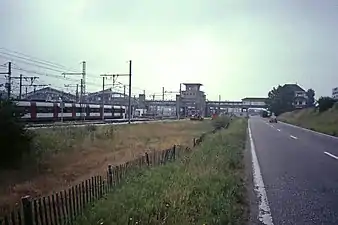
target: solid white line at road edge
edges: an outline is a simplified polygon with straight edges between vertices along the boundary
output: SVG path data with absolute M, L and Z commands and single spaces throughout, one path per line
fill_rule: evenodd
M 251 152 L 252 157 L 253 177 L 255 189 L 259 202 L 259 213 L 258 218 L 263 224 L 268 225 L 273 225 L 273 223 L 270 209 L 264 184 L 262 176 L 260 170 L 260 168 L 256 153 L 254 144 L 250 127 L 249 123 L 248 126 L 248 130 L 250 142 Z
M 337 160 L 338 160 L 338 157 L 328 152 L 324 152 L 324 154 L 325 154 Z

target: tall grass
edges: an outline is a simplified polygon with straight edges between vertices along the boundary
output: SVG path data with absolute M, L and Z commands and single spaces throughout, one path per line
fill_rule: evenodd
M 336 136 L 338 135 L 338 113 L 337 106 L 336 106 L 326 111 L 321 113 L 317 110 L 313 108 L 309 109 L 304 109 L 286 113 L 279 116 L 279 120 L 299 126 L 313 130 Z
M 175 224 L 244 224 L 246 215 L 245 189 L 243 179 L 243 151 L 245 143 L 247 122 L 243 119 L 239 119 L 231 124 L 230 128 L 209 136 L 197 150 L 175 162 L 160 167 L 136 171 L 132 174 L 114 191 L 87 211 L 82 217 L 78 219 L 77 224 Z

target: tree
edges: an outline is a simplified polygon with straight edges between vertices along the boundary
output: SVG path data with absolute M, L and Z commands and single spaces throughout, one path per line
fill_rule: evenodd
M 293 105 L 294 95 L 293 91 L 288 88 L 287 88 L 280 85 L 276 88 L 274 87 L 268 94 L 268 98 L 266 102 L 266 103 L 268 107 L 269 111 L 273 112 L 277 116 L 281 114 L 282 113 L 293 110 Z
M 8 100 L 0 100 L 0 167 L 4 168 L 14 166 L 18 164 L 21 160 L 23 155 L 29 153 L 30 149 L 31 140 L 31 136 L 26 130 L 23 124 L 18 120 L 23 114 L 13 102 Z
M 318 100 L 318 104 L 319 112 L 323 112 L 331 108 L 332 108 L 336 101 L 336 100 L 332 99 L 334 98 L 328 97 L 320 97 Z
M 306 93 L 307 97 L 308 97 L 307 104 L 308 107 L 313 107 L 315 103 L 315 91 L 312 89 L 308 89 Z

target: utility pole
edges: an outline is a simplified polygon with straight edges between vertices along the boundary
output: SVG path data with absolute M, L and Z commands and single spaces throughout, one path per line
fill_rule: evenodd
M 105 82 L 106 77 L 104 75 L 102 78 L 102 120 L 104 123 L 104 96 Z
M 82 63 L 82 73 L 83 85 L 82 83 L 83 87 L 83 95 L 85 95 L 86 91 L 86 63 L 84 60 Z
M 83 103 L 83 98 L 86 92 L 85 93 L 86 89 L 85 87 L 86 81 L 86 63 L 84 60 L 82 63 L 82 72 L 80 73 L 67 73 L 65 72 L 61 74 L 65 76 L 64 77 L 67 75 L 82 75 L 81 84 L 80 102 L 80 106 L 82 110 L 83 120 L 85 120 L 85 117 Z
M 221 99 L 221 95 L 219 95 L 219 105 L 218 109 L 219 107 L 218 111 L 218 115 L 220 115 L 221 109 L 220 110 Z
M 20 87 L 19 92 L 19 98 L 21 101 L 22 93 L 22 76 L 24 75 L 20 74 L 20 78 L 18 79 L 20 79 L 19 86 Z
M 132 123 L 131 122 L 131 90 L 132 74 L 132 62 L 130 59 L 129 64 L 129 99 L 128 106 L 129 104 L 128 108 L 129 106 L 128 115 L 128 124 Z
M 132 123 L 131 122 L 131 110 L 132 112 L 131 105 L 131 92 L 132 86 L 131 88 L 132 78 L 132 60 L 129 60 L 129 73 L 127 74 L 103 74 L 99 76 L 106 77 L 113 77 L 113 81 L 115 84 L 115 79 L 116 79 L 120 76 L 128 76 L 129 78 L 129 88 L 128 105 L 128 124 Z M 125 91 L 125 85 L 124 87 L 124 93 Z
M 11 62 L 8 62 L 8 72 L 4 72 L 0 73 L 1 74 L 9 75 L 8 76 L 8 82 L 7 86 L 8 96 L 8 100 L 10 99 L 11 93 L 11 78 L 12 80 L 11 73 L 11 68 L 12 70 L 11 66 Z
M 180 119 L 180 110 L 181 104 L 180 106 L 181 100 L 181 82 L 180 84 L 179 92 L 178 105 L 178 110 L 177 115 L 179 121 Z
M 30 80 L 30 85 L 28 86 L 33 86 L 34 79 L 35 80 L 39 78 L 40 77 L 31 77 L 23 76 L 21 73 L 19 77 L 10 77 L 13 79 L 19 79 L 19 85 L 20 83 L 19 90 L 19 99 L 23 98 L 22 97 L 22 89 L 23 85 L 22 81 L 24 78 L 26 82 L 29 78 Z
M 162 118 L 163 120 L 164 110 L 164 100 L 165 90 L 163 86 L 162 88 L 162 105 L 161 109 L 162 107 L 161 113 L 162 111 Z

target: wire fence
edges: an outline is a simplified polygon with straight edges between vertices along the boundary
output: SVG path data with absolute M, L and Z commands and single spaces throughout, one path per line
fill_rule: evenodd
M 131 161 L 115 166 L 109 165 L 105 175 L 94 176 L 66 190 L 60 191 L 47 196 L 36 198 L 32 198 L 28 196 L 23 197 L 15 209 L 9 214 L 0 219 L 0 225 L 68 225 L 73 224 L 77 216 L 81 215 L 84 211 L 86 207 L 93 205 L 94 202 L 110 192 L 118 185 L 122 182 L 125 177 L 133 170 L 142 168 L 162 165 L 174 161 L 182 155 L 192 150 L 190 148 L 178 145 L 174 145 L 173 147 L 165 150 L 147 153 Z M 203 134 L 198 138 L 193 138 L 193 145 L 194 147 L 200 144 L 208 134 L 217 132 L 220 128 L 218 128 Z M 224 129 L 228 127 L 229 123 L 224 127 Z

